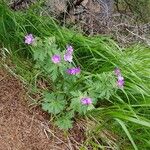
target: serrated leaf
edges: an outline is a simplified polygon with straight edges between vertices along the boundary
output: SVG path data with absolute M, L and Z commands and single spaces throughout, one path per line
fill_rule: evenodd
M 74 117 L 75 113 L 74 110 L 70 110 L 72 111 L 67 112 L 66 117 L 70 118 L 70 119 Z
M 33 53 L 34 59 L 35 60 L 37 60 L 44 61 L 44 60 L 47 56 L 47 54 L 45 50 L 42 46 L 38 47 L 35 47 L 34 54 Z
M 85 114 L 87 110 L 87 107 L 89 106 L 82 105 L 80 99 L 78 98 L 73 98 L 71 101 L 70 108 L 74 110 L 76 112 L 80 113 L 81 114 Z
M 59 74 L 58 70 L 58 66 L 54 64 L 52 64 L 49 60 L 46 65 L 44 67 L 46 71 L 46 72 L 50 74 L 52 80 L 55 81 L 57 78 Z
M 94 105 L 90 104 L 89 106 L 88 104 L 87 110 L 89 111 L 95 109 Z
M 46 93 L 45 95 L 44 102 L 50 102 L 55 99 L 55 97 L 54 93 Z
M 65 117 L 58 118 L 58 119 L 55 123 L 60 129 L 67 130 L 73 127 L 72 126 L 73 121 L 69 118 L 65 116 Z
M 75 97 L 79 97 L 83 94 L 79 91 L 71 91 L 70 94 Z
M 42 106 L 43 110 L 48 111 L 48 112 L 56 115 L 57 114 L 61 112 L 61 110 L 62 112 L 65 106 L 65 102 L 63 101 L 56 100 L 52 100 L 52 101 L 48 103 L 48 102 L 43 103 Z
M 96 96 L 93 96 L 99 98 L 103 99 L 106 98 L 104 99 L 108 99 L 113 95 L 114 95 L 116 91 L 116 87 L 114 85 L 116 84 L 116 80 L 112 74 L 111 71 L 110 73 L 108 72 L 109 73 L 105 73 L 97 74 L 96 81 L 94 78 L 93 81 L 92 80 L 91 84 L 88 84 L 89 88 L 89 93 Z
M 60 64 L 59 70 L 60 74 L 64 77 L 66 76 L 66 72 L 67 68 L 62 64 Z
M 56 69 L 56 65 L 55 67 L 49 60 L 47 62 L 46 60 L 46 65 L 44 67 L 47 72 L 50 73 L 54 70 Z
M 75 98 L 71 99 L 71 102 L 70 107 L 75 110 L 78 111 L 79 111 L 81 106 L 80 102 L 78 98 Z
M 51 77 L 54 82 L 57 78 L 58 76 L 58 74 L 57 70 L 53 70 L 51 73 Z

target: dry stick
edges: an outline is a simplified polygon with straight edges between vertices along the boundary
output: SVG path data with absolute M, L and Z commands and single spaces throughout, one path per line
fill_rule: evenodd
M 68 136 L 67 137 L 68 143 L 70 150 L 73 150 L 71 141 L 70 140 Z
M 47 131 L 48 132 L 55 138 L 60 141 L 60 142 L 64 144 L 69 148 L 67 144 L 53 133 L 48 126 L 49 125 L 46 125 L 42 122 L 36 119 L 34 119 L 34 122 L 36 122 L 45 130 L 44 133 Z M 31 118 L 27 115 L 23 113 L 20 111 L 21 114 L 25 116 L 29 119 L 32 120 L 32 118 Z M 48 138 L 47 132 L 46 135 Z
M 49 138 L 49 137 L 45 129 L 44 128 L 44 132 L 47 138 L 48 140 Z
M 75 140 L 75 138 L 73 136 L 72 137 L 70 137 L 71 140 L 77 144 L 76 147 L 78 147 L 79 148 L 79 146 L 84 146 Z M 80 145 L 78 146 L 78 145 Z
M 67 144 L 53 133 L 50 129 L 50 128 L 45 125 L 41 123 L 41 126 L 54 137 L 58 140 L 63 143 L 69 148 Z
M 134 33 L 131 31 L 127 29 L 125 30 L 132 34 L 136 36 L 142 40 L 146 42 L 146 45 L 147 43 L 150 47 L 150 40 L 148 39 L 146 39 L 146 38 Z

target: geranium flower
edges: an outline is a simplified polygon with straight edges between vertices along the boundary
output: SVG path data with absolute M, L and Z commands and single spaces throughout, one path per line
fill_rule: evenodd
M 35 40 L 35 39 L 32 34 L 29 34 L 25 36 L 25 43 L 29 45 L 33 43 Z
M 92 104 L 92 99 L 89 97 L 85 97 L 81 99 L 81 103 L 84 105 L 88 105 Z
M 67 53 L 68 53 L 72 54 L 73 52 L 73 47 L 69 45 L 67 47 Z
M 54 64 L 60 63 L 61 59 L 60 55 L 53 55 L 51 59 L 53 63 L 56 63 Z
M 124 78 L 122 76 L 118 76 L 117 84 L 119 88 L 123 88 L 124 84 Z
M 72 62 L 73 57 L 72 54 L 66 53 L 65 52 L 64 59 L 65 61 Z
M 64 60 L 70 62 L 72 62 L 73 56 L 72 57 L 73 51 L 73 47 L 71 46 L 67 46 L 67 49 L 65 54 L 64 55 Z
M 71 75 L 79 74 L 81 71 L 80 67 L 76 68 L 73 68 L 67 69 L 67 73 Z
M 119 68 L 116 68 L 114 71 L 115 75 L 117 76 L 121 75 L 121 72 Z
M 121 74 L 121 72 L 119 68 L 116 68 L 114 71 L 114 72 L 117 77 L 117 85 L 119 88 L 123 88 L 124 84 L 124 78 Z

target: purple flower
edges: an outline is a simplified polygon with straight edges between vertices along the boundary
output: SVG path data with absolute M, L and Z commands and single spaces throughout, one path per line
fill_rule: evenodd
M 92 99 L 88 97 L 85 97 L 81 99 L 81 103 L 84 105 L 88 105 L 92 104 Z
M 119 77 L 118 75 L 118 79 L 119 81 L 124 80 L 124 76 L 123 78 L 121 75 Z
M 119 68 L 116 68 L 114 71 L 115 75 L 117 76 L 121 75 L 121 72 Z
M 123 88 L 124 84 L 124 78 L 121 74 L 121 72 L 119 68 L 116 68 L 114 71 L 114 72 L 117 77 L 117 85 L 119 88 Z
M 29 34 L 25 36 L 25 43 L 28 44 L 32 44 L 35 40 L 35 39 L 32 34 Z
M 119 80 L 118 79 L 117 84 L 119 88 L 123 88 L 124 84 L 124 80 Z
M 73 60 L 72 54 L 66 53 L 65 52 L 64 59 L 65 61 L 72 62 L 72 58 Z
M 62 60 L 61 59 L 60 55 L 53 55 L 51 59 L 53 63 L 57 64 L 58 63 Z
M 124 79 L 121 75 L 119 76 L 118 77 L 117 84 L 119 88 L 123 88 L 124 84 Z
M 76 68 L 73 68 L 67 69 L 67 73 L 71 75 L 79 74 L 81 71 L 80 67 Z
M 64 55 L 64 60 L 70 62 L 72 62 L 73 56 L 72 55 L 73 51 L 73 47 L 71 46 L 67 46 L 67 49 L 65 54 Z
M 73 47 L 69 45 L 67 47 L 67 53 L 68 53 L 72 54 L 73 52 Z

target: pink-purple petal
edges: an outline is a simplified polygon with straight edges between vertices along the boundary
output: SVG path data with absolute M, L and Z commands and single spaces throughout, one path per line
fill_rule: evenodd
M 92 99 L 89 97 L 85 97 L 81 99 L 81 103 L 84 105 L 88 105 L 92 104 Z
M 68 53 L 72 54 L 73 52 L 73 47 L 70 45 L 68 45 L 67 48 L 67 53 Z
M 25 43 L 28 44 L 32 44 L 35 40 L 35 39 L 32 34 L 29 34 L 25 36 Z
M 75 75 L 80 73 L 81 71 L 80 67 L 74 68 L 75 67 L 68 69 L 67 68 L 67 73 L 71 75 Z
M 61 56 L 59 55 L 53 55 L 51 58 L 52 62 L 56 64 L 59 63 L 60 63 L 61 59 Z
M 121 75 L 121 72 L 119 68 L 116 68 L 114 71 L 115 75 L 117 76 Z
M 73 56 L 67 53 L 64 55 L 64 60 L 70 62 L 72 62 L 73 57 L 71 57 Z
M 124 80 L 119 80 L 118 79 L 117 84 L 119 88 L 123 88 L 124 84 Z

